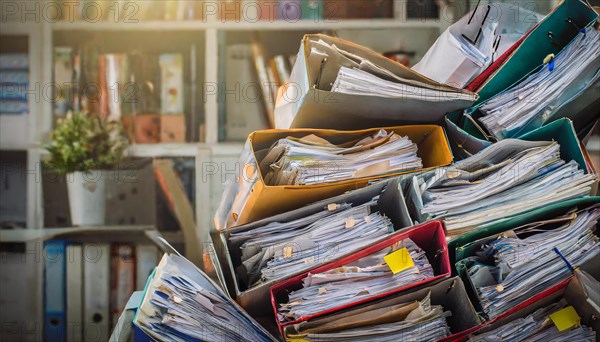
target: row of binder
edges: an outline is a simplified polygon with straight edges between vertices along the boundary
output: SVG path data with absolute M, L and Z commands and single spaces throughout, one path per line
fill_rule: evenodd
M 142 288 L 148 276 L 157 264 L 159 253 L 155 246 L 144 244 L 135 245 L 120 243 L 111 244 L 103 243 L 89 243 L 81 244 L 63 240 L 51 240 L 46 242 L 43 249 L 44 277 L 44 341 L 53 341 L 107 340 L 114 326 L 132 291 Z
M 210 235 L 218 253 L 212 262 L 223 271 L 223 282 L 232 300 L 203 273 L 175 255 L 167 255 L 150 278 L 135 322 L 144 332 L 161 341 L 230 339 L 260 341 L 282 339 L 286 341 L 386 341 L 408 340 L 445 341 L 596 340 L 600 311 L 600 269 L 595 261 L 600 253 L 598 177 L 580 137 L 599 119 L 584 110 L 600 96 L 589 92 L 598 75 L 596 14 L 583 0 L 564 0 L 546 17 L 509 4 L 477 4 L 474 11 L 450 27 L 412 70 L 361 46 L 337 38 L 313 34 L 304 36 L 288 85 L 281 88 L 275 111 L 277 129 L 251 133 L 240 158 L 240 174 L 226 186 L 214 220 L 217 231 Z M 538 102 L 520 102 L 520 94 Z M 215 334 L 209 337 L 205 327 L 213 327 Z M 237 325 L 245 334 L 230 328 Z

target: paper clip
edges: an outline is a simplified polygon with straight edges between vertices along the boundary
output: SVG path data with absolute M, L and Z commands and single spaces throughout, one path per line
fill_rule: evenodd
M 558 249 L 559 248 L 554 247 L 553 250 L 554 252 L 558 254 L 560 258 L 564 261 L 571 272 L 574 272 L 575 270 L 571 264 L 569 262 L 562 254 Z
M 482 28 L 491 10 L 491 6 L 487 4 L 487 10 L 481 23 L 477 34 L 474 40 L 472 40 L 468 37 L 466 35 L 462 34 L 462 38 L 463 37 L 472 44 L 475 45 L 482 32 Z M 481 0 L 479 0 L 469 19 L 469 20 L 466 25 L 470 25 L 474 17 Z
M 548 64 L 548 67 L 550 72 L 553 71 L 554 67 L 554 62 L 555 56 L 554 54 L 550 54 L 546 56 L 543 61 L 546 64 Z

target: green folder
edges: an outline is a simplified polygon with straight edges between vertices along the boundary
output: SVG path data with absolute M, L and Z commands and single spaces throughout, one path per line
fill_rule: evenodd
M 474 241 L 490 236 L 499 234 L 505 231 L 536 220 L 543 218 L 545 214 L 561 208 L 568 205 L 573 206 L 570 202 L 577 204 L 579 200 L 583 201 L 584 205 L 586 199 L 598 200 L 599 197 L 586 197 L 582 199 L 577 199 L 553 204 L 538 209 L 477 228 L 476 230 L 453 239 L 448 244 L 450 254 L 451 262 L 455 262 L 462 259 L 468 255 L 462 250 L 464 246 Z M 575 160 L 586 173 L 590 172 L 573 127 L 572 122 L 568 119 L 560 119 L 533 131 L 521 137 L 522 140 L 537 141 L 555 141 L 559 143 L 561 158 L 567 162 Z
M 584 2 L 580 0 L 565 0 L 538 24 L 530 33 L 516 50 L 495 72 L 484 84 L 478 93 L 480 97 L 476 104 L 483 102 L 498 93 L 506 89 L 520 80 L 532 71 L 543 65 L 544 58 L 550 54 L 557 54 L 578 34 L 580 30 L 594 24 L 598 17 L 597 13 Z
M 451 138 L 453 151 L 458 158 L 466 158 L 469 154 L 474 153 L 488 146 L 494 141 L 476 121 L 481 115 L 478 110 L 480 105 L 497 94 L 507 90 L 544 66 L 544 59 L 550 54 L 556 55 L 571 42 L 582 29 L 594 25 L 598 18 L 597 13 L 581 0 L 565 0 L 538 24 L 528 35 L 521 44 L 513 53 L 490 77 L 483 85 L 478 92 L 479 98 L 473 107 L 463 111 L 450 113 L 445 117 L 448 134 Z M 577 105 L 597 104 L 597 95 L 598 85 L 594 84 L 577 99 L 564 108 L 560 108 L 552 115 L 554 118 L 562 116 L 577 118 L 580 124 L 577 128 L 581 135 L 585 135 L 587 126 L 594 121 L 585 112 L 590 109 Z M 524 133 L 540 124 L 540 122 L 521 128 Z

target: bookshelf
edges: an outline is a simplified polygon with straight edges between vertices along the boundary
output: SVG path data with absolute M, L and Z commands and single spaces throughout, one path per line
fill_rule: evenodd
M 247 42 L 251 34 L 257 33 L 266 39 L 276 39 L 283 44 L 274 42 L 267 44 L 270 49 L 295 55 L 302 34 L 314 32 L 337 32 L 351 39 L 370 40 L 375 36 L 381 43 L 394 36 L 417 37 L 423 41 L 422 51 L 426 49 L 449 23 L 446 19 L 408 19 L 396 13 L 395 18 L 375 19 L 332 19 L 287 21 L 283 20 L 255 21 L 223 21 L 215 16 L 202 20 L 163 21 L 151 20 L 139 20 L 135 23 L 38 20 L 31 22 L 12 21 L 2 22 L 2 35 L 20 34 L 27 37 L 29 46 L 31 71 L 31 81 L 44 85 L 54 83 L 54 48 L 60 46 L 73 46 L 86 40 L 97 39 L 107 45 L 106 51 L 125 52 L 145 46 L 144 51 L 156 52 L 187 49 L 190 44 L 195 44 L 197 49 L 197 92 L 202 92 L 202 84 L 220 84 L 225 78 L 223 54 L 229 45 L 238 42 Z M 224 104 L 219 102 L 220 94 L 207 93 L 205 97 L 197 101 L 199 105 L 197 111 L 200 120 L 204 125 L 206 134 L 203 141 L 177 143 L 133 144 L 127 151 L 127 156 L 156 158 L 161 157 L 188 157 L 196 159 L 196 178 L 211 181 L 196 183 L 197 198 L 196 211 L 197 224 L 208 235 L 208 227 L 212 227 L 212 207 L 199 204 L 203 196 L 210 203 L 217 202 L 222 191 L 224 179 L 234 176 L 231 172 L 221 175 L 206 175 L 208 162 L 218 166 L 219 171 L 235 169 L 235 164 L 243 146 L 243 140 L 227 141 L 224 137 Z M 46 141 L 53 124 L 53 104 L 46 100 L 36 101 L 30 97 L 31 114 L 28 118 L 27 143 L 15 144 L 9 141 L 0 145 L 1 150 L 26 151 L 28 176 L 32 181 L 27 183 L 27 229 L 43 229 L 43 213 L 40 182 L 34 181 L 41 178 L 38 166 L 45 155 L 38 143 Z M 16 125 L 3 123 L 3 129 L 15 130 Z

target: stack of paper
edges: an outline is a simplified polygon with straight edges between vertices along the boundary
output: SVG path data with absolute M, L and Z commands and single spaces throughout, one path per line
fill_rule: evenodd
M 419 63 L 415 64 L 412 69 L 436 81 L 461 88 L 465 86 L 487 68 L 493 61 L 504 53 L 544 17 L 529 10 L 524 6 L 520 6 L 510 3 L 496 3 L 485 5 L 478 3 L 475 10 L 466 15 L 443 32 Z
M 312 42 L 313 46 L 310 52 L 309 58 L 329 57 L 333 60 L 341 61 L 335 82 L 327 84 L 329 75 L 320 74 L 317 83 L 319 89 L 330 90 L 335 93 L 341 93 L 353 95 L 364 95 L 391 98 L 414 99 L 423 103 L 432 102 L 445 102 L 451 99 L 458 100 L 473 101 L 477 100 L 477 95 L 473 93 L 456 91 L 442 86 L 402 77 L 366 58 L 319 39 Z
M 572 268 L 594 259 L 600 254 L 600 241 L 594 233 L 600 217 L 600 209 L 596 208 L 580 212 L 576 219 L 554 230 L 533 229 L 521 233 L 534 234 L 525 238 L 513 237 L 501 237 L 484 247 L 480 255 L 493 257 L 495 267 L 485 265 L 477 262 L 468 269 L 468 274 L 476 288 L 482 308 L 491 319 L 538 293 L 569 278 L 572 274 Z M 487 279 L 485 286 L 477 286 L 481 279 Z M 493 280 L 485 274 L 492 274 Z
M 371 208 L 377 204 L 378 195 L 367 203 L 353 207 L 348 203 L 336 204 L 331 204 L 315 215 L 284 223 L 274 222 L 260 228 L 231 234 L 230 241 L 235 242 L 242 242 L 242 267 L 248 275 L 249 284 L 253 285 L 260 281 L 276 280 L 311 269 L 315 263 L 321 263 L 337 256 L 341 256 L 351 251 L 363 248 L 393 232 L 393 225 L 389 218 L 376 211 L 371 213 Z
M 446 337 L 451 333 L 445 318 L 451 315 L 450 311 L 446 313 L 441 305 L 431 305 L 429 294 L 420 301 L 382 307 L 360 312 L 349 317 L 342 318 L 322 324 L 307 324 L 307 329 L 303 329 L 302 324 L 298 326 L 298 332 L 294 334 L 286 334 L 286 341 L 293 341 L 299 339 L 322 342 L 331 341 L 388 341 L 392 342 L 401 341 L 435 341 Z
M 265 176 L 265 182 L 269 185 L 302 185 L 333 182 L 355 178 L 366 177 L 423 168 L 421 160 L 417 155 L 417 146 L 407 137 L 403 137 L 393 132 L 381 130 L 375 134 L 367 136 L 357 141 L 339 145 L 335 145 L 324 139 L 313 135 L 306 136 L 300 139 L 291 137 L 279 140 L 275 143 L 261 163 L 261 170 L 269 166 L 269 171 Z
M 215 284 L 189 261 L 181 256 L 165 254 L 155 272 L 149 279 L 142 302 L 134 319 L 134 323 L 150 336 L 158 341 L 275 341 L 275 339 L 250 317 Z
M 443 218 L 449 235 L 459 235 L 473 230 L 482 225 L 518 214 L 556 202 L 588 195 L 596 178 L 580 169 L 575 161 L 566 162 L 560 158 L 560 145 L 555 142 L 534 142 L 511 139 L 507 139 L 497 143 L 471 157 L 458 162 L 452 166 L 438 169 L 432 173 L 412 177 L 411 197 L 418 211 L 426 218 Z
M 560 332 L 550 317 L 564 309 L 573 310 L 572 307 L 566 307 L 566 302 L 564 299 L 547 307 L 541 308 L 524 318 L 519 318 L 488 332 L 471 337 L 468 341 L 473 342 L 502 341 L 502 342 L 535 341 L 589 341 L 591 342 L 596 341 L 596 332 L 584 326 L 578 326 L 570 327 Z
M 303 281 L 303 288 L 290 293 L 288 303 L 281 304 L 279 311 L 280 320 L 292 320 L 343 305 L 368 297 L 387 292 L 391 289 L 425 280 L 434 276 L 433 268 L 430 264 L 424 251 L 417 246 L 411 239 L 405 239 L 388 248 L 384 249 L 377 253 L 362 258 L 353 263 L 324 272 L 315 274 L 310 273 Z M 385 255 L 406 247 L 413 265 L 394 274 L 384 259 Z
M 415 81 L 396 79 L 397 76 L 391 81 L 364 70 L 357 68 L 350 68 L 341 66 L 331 91 L 353 95 L 363 95 L 385 97 L 389 98 L 416 99 L 426 102 L 438 102 L 447 101 L 449 97 L 464 100 L 473 100 L 473 95 L 466 93 L 450 93 L 425 84 L 419 84 Z
M 600 78 L 600 32 L 591 27 L 578 35 L 554 60 L 550 61 L 548 66 L 531 75 L 511 89 L 492 98 L 479 108 L 484 116 L 479 119 L 492 135 L 499 139 L 509 137 L 506 131 L 516 130 L 535 120 L 545 121 L 564 104 L 573 100 Z

